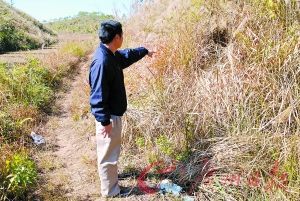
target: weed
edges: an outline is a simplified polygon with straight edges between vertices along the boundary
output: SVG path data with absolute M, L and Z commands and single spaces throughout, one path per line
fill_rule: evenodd
M 6 185 L 6 189 L 8 196 L 8 197 L 23 198 L 26 196 L 27 191 L 36 184 L 37 176 L 37 172 L 36 167 L 34 161 L 31 160 L 26 153 L 17 153 L 13 155 L 11 159 L 7 159 L 6 162 L 5 174 L 6 176 L 4 179 L 4 185 Z

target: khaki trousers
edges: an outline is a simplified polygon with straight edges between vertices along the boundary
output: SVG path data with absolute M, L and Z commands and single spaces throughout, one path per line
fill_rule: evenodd
M 120 188 L 118 184 L 118 170 L 117 165 L 120 153 L 121 147 L 121 135 L 122 127 L 121 116 L 111 116 L 112 126 L 112 130 L 109 137 L 104 138 L 104 128 L 101 123 L 96 121 L 96 133 L 97 151 L 97 155 L 98 171 L 100 179 L 101 185 L 101 195 L 104 197 L 110 197 L 116 195 L 120 192 Z

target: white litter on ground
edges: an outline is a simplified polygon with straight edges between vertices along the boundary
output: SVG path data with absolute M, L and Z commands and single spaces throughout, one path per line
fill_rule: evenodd
M 30 136 L 31 136 L 33 140 L 36 145 L 40 145 L 45 143 L 45 140 L 43 136 L 39 135 L 34 132 L 31 132 Z
M 167 179 L 165 179 L 160 182 L 159 187 L 161 193 L 166 193 L 164 192 L 170 193 L 176 196 L 179 196 L 181 191 L 182 191 L 182 187 L 181 187 L 176 184 L 175 184 L 171 181 Z
M 172 181 L 168 179 L 165 179 L 161 181 L 158 186 L 160 190 L 159 192 L 163 194 L 166 193 L 170 193 L 176 196 L 180 196 L 180 192 L 181 193 L 183 189 L 182 187 L 178 185 L 173 183 Z M 184 195 L 183 197 L 182 195 L 182 200 L 185 201 L 193 201 L 196 199 L 193 197 L 188 195 Z

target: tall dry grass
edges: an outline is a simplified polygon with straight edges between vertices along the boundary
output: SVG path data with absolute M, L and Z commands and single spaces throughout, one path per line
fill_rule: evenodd
M 175 181 L 184 186 L 187 191 L 192 188 L 189 193 L 212 200 L 220 199 L 233 200 L 298 200 L 300 196 L 300 179 L 299 94 L 300 90 L 299 67 L 300 62 L 299 47 L 299 11 L 294 0 L 289 5 L 282 1 L 269 0 L 259 1 L 254 0 L 244 1 L 203 1 L 192 0 L 184 1 L 154 0 L 135 5 L 135 12 L 126 25 L 127 45 L 145 44 L 150 48 L 157 48 L 158 53 L 153 60 L 145 60 L 144 64 L 128 70 L 126 79 L 129 92 L 129 108 L 126 118 L 123 145 L 126 151 L 138 151 L 150 161 L 177 159 L 177 169 L 173 174 Z M 205 182 L 205 175 L 212 182 Z M 257 181 L 254 186 L 253 180 Z

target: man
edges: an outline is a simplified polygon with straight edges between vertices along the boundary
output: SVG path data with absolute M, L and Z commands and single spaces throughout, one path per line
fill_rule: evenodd
M 95 116 L 96 122 L 97 157 L 98 161 L 98 168 L 101 185 L 101 193 L 103 197 L 113 197 L 120 196 L 122 197 L 128 195 L 127 191 L 118 185 L 118 177 L 117 164 L 120 153 L 121 143 L 121 135 L 122 127 L 121 116 L 125 113 L 127 106 L 126 94 L 124 82 L 123 70 L 127 67 L 141 59 L 146 55 L 152 57 L 153 52 L 149 51 L 145 48 L 141 47 L 134 49 L 117 50 L 122 46 L 123 40 L 123 33 L 121 23 L 113 20 L 109 20 L 101 23 L 99 31 L 99 37 L 101 42 L 95 53 L 90 67 L 89 82 L 91 89 L 90 97 L 91 113 Z

